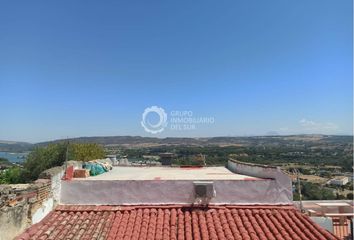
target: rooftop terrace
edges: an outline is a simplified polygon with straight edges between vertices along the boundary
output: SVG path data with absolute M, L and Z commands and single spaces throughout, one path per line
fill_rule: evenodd
M 227 167 L 171 167 L 121 166 L 115 167 L 110 171 L 97 176 L 93 176 L 85 178 L 75 178 L 71 181 L 62 181 L 61 186 L 60 203 L 64 204 L 81 205 L 138 205 L 193 204 L 201 201 L 219 205 L 228 204 L 276 204 L 283 205 L 292 203 L 291 180 L 278 168 L 250 164 L 246 164 L 229 160 Z M 195 188 L 196 184 L 209 184 L 209 195 L 201 200 L 197 197 Z
M 253 177 L 251 176 L 234 173 L 224 167 L 189 167 L 185 168 L 181 167 L 125 167 L 121 166 L 119 167 L 115 167 L 110 171 L 106 173 L 96 176 L 92 176 L 84 179 L 87 180 L 262 180 L 262 178 Z M 78 180 L 83 180 L 81 179 L 75 179 Z

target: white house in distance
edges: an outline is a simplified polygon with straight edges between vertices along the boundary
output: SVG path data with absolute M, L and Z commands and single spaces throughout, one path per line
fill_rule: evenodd
M 349 182 L 349 178 L 345 176 L 340 176 L 336 177 L 328 181 L 327 183 L 330 184 L 341 186 L 345 185 Z

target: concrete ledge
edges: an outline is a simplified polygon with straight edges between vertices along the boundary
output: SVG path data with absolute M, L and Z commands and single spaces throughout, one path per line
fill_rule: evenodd
M 282 171 L 279 167 L 270 166 L 266 165 L 249 163 L 241 162 L 234 159 L 229 159 L 227 167 L 231 171 L 235 173 L 248 175 L 253 177 L 273 179 L 276 181 L 278 190 L 282 195 L 287 196 L 288 200 L 292 201 L 293 197 L 292 190 L 292 182 L 289 176 Z
M 239 164 L 245 165 L 248 166 L 257 167 L 266 168 L 270 168 L 274 169 L 275 167 L 275 169 L 279 167 L 273 166 L 262 164 L 252 163 L 239 161 L 234 159 L 229 159 L 229 161 Z
M 59 174 L 63 175 L 65 170 L 65 163 L 64 165 L 51 168 L 44 171 L 40 174 L 39 179 L 51 179 Z M 83 162 L 79 161 L 68 161 L 67 163 L 67 167 L 69 166 L 73 166 L 74 168 L 74 169 L 83 167 L 82 166 Z

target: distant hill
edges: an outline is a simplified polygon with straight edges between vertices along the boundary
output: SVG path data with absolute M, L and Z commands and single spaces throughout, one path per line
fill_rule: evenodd
M 0 151 L 7 152 L 21 152 L 30 151 L 33 147 L 34 145 L 30 143 L 24 142 L 8 141 L 4 140 L 0 140 Z
M 194 144 L 198 145 L 202 142 L 198 139 L 194 138 L 155 138 L 151 137 L 131 136 L 110 136 L 106 137 L 83 137 L 67 139 L 62 139 L 46 142 L 36 143 L 40 146 L 45 145 L 52 143 L 64 142 L 66 141 L 82 143 L 96 143 L 104 145 L 142 145 L 147 144 L 158 145 L 162 145 L 166 144 L 171 145 L 178 144 L 176 145 Z
M 299 144 L 316 145 L 339 144 L 352 144 L 353 140 L 353 136 L 321 135 L 315 134 L 317 135 L 294 135 L 282 136 L 278 135 L 262 136 L 232 137 L 221 137 L 199 138 L 179 138 L 175 137 L 165 138 L 145 137 L 137 136 L 111 136 L 81 137 L 68 139 L 70 142 L 85 143 L 97 143 L 106 146 L 144 147 L 165 145 L 206 146 L 214 145 L 221 146 L 258 146 L 262 145 L 267 146 L 290 145 Z M 0 151 L 11 152 L 23 152 L 32 150 L 35 146 L 45 146 L 49 144 L 68 141 L 65 139 L 59 139 L 57 140 L 42 142 L 34 144 L 23 142 L 0 140 Z
M 235 145 L 246 146 L 269 145 L 296 144 L 313 144 L 317 145 L 335 143 L 352 143 L 353 136 L 339 136 L 321 135 L 315 134 L 317 135 L 300 135 L 278 136 L 263 136 L 241 137 L 221 137 L 199 138 L 156 138 L 152 137 L 130 136 L 85 137 L 73 138 L 69 139 L 70 142 L 87 143 L 98 143 L 106 146 L 113 145 L 119 145 L 129 147 L 145 147 L 163 145 L 187 145 L 202 146 L 215 145 L 222 146 Z M 41 146 L 47 145 L 51 143 L 55 143 L 67 141 L 67 139 L 59 139 L 53 141 L 37 143 L 36 145 Z

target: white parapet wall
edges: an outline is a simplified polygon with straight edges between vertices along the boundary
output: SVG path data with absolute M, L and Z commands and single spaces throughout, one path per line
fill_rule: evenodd
M 242 162 L 232 159 L 228 160 L 228 169 L 234 173 L 247 175 L 260 178 L 271 179 L 275 180 L 278 193 L 283 198 L 288 200 L 286 201 L 293 202 L 292 186 L 292 182 L 289 176 L 285 173 L 278 167 L 276 167 L 265 165 L 248 163 Z
M 31 217 L 32 223 L 33 224 L 35 224 L 41 221 L 49 212 L 53 210 L 54 206 L 54 202 L 53 198 L 49 198 L 45 200 L 44 200 L 41 206 L 32 214 L 32 219 Z
M 118 180 L 86 181 L 62 181 L 61 197 L 60 204 L 67 204 L 90 205 L 136 205 L 145 204 L 149 205 L 174 204 L 192 204 L 195 202 L 193 181 L 187 180 L 141 180 L 137 181 L 127 180 L 124 181 Z M 214 185 L 216 193 L 216 197 L 212 198 L 210 204 L 241 204 L 245 205 L 254 204 L 291 204 L 287 196 L 280 192 L 276 181 L 270 179 L 268 180 L 259 180 L 253 181 L 233 180 L 229 181 L 225 180 L 220 180 L 214 181 Z
M 242 174 L 255 177 L 243 177 L 238 179 L 230 177 L 225 177 L 221 178 L 217 175 L 210 174 L 210 179 L 198 179 L 199 175 L 194 179 L 183 179 L 183 175 L 178 179 L 170 179 L 166 180 L 158 179 L 143 179 L 137 180 L 112 178 L 111 179 L 100 177 L 95 180 L 81 179 L 83 180 L 62 181 L 61 185 L 60 204 L 66 204 L 91 205 L 138 205 L 143 204 L 152 205 L 175 204 L 192 204 L 196 202 L 194 187 L 194 182 L 200 180 L 204 180 L 212 181 L 217 195 L 211 199 L 209 203 L 219 205 L 229 204 L 242 205 L 258 204 L 261 205 L 275 205 L 273 204 L 285 205 L 292 204 L 291 181 L 286 175 L 276 168 L 267 168 L 264 170 L 260 168 L 251 169 L 251 165 L 243 169 L 241 165 L 233 162 L 229 163 L 229 169 L 238 175 L 238 170 L 243 171 Z M 190 171 L 200 171 L 202 170 L 186 170 L 186 174 Z M 154 169 L 148 169 L 149 173 Z M 163 170 L 160 171 L 169 171 L 169 169 Z M 179 174 L 183 174 L 182 170 Z M 252 175 L 254 171 L 256 175 Z

